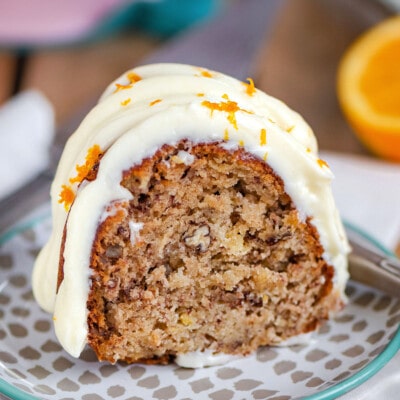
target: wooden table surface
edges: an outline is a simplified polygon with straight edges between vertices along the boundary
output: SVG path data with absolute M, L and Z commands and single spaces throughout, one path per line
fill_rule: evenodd
M 27 54 L 24 60 L 22 75 L 18 77 L 18 58 L 10 52 L 4 51 L 0 54 L 0 102 L 5 101 L 14 91 L 17 79 L 18 90 L 33 88 L 38 89 L 44 93 L 54 106 L 57 124 L 62 124 L 72 117 L 84 104 L 98 97 L 109 83 L 128 69 L 139 63 L 141 59 L 161 44 L 159 39 L 136 32 L 132 33 L 122 33 L 98 42 L 69 48 L 37 50 Z

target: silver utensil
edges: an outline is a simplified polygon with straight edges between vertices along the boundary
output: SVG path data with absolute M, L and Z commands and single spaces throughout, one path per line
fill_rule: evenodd
M 352 251 L 349 257 L 349 271 L 352 279 L 378 289 L 392 296 L 400 297 L 400 260 L 396 258 L 379 245 L 374 243 L 374 240 L 367 237 L 356 229 L 348 226 L 346 230 Z

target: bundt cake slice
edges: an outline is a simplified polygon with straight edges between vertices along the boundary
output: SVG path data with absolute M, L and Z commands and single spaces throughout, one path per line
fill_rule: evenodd
M 247 355 L 261 346 L 278 344 L 315 330 L 344 304 L 347 244 L 330 191 L 331 173 L 326 163 L 317 156 L 314 135 L 301 117 L 276 100 L 255 89 L 251 81 L 242 83 L 218 73 L 191 66 L 164 64 L 141 67 L 127 73 L 108 88 L 100 103 L 88 116 L 66 146 L 52 189 L 54 221 L 53 235 L 36 262 L 33 278 L 35 296 L 43 308 L 53 312 L 57 336 L 67 351 L 78 357 L 86 342 L 92 347 L 100 360 L 134 362 L 166 363 L 173 360 L 184 366 L 212 365 L 222 355 Z

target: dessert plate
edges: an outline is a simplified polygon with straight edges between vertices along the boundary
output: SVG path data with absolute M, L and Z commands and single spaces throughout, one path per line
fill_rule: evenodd
M 0 237 L 0 393 L 15 399 L 75 399 L 90 400 L 113 399 L 183 399 L 202 398 L 216 400 L 241 399 L 333 399 L 365 381 L 385 365 L 400 347 L 400 300 L 388 296 L 383 293 L 354 282 L 350 281 L 347 288 L 349 303 L 344 310 L 331 321 L 324 325 L 309 343 L 285 348 L 281 347 L 261 348 L 251 356 L 233 361 L 225 365 L 196 370 L 181 368 L 174 364 L 166 366 L 113 364 L 99 363 L 90 349 L 85 349 L 79 360 L 70 357 L 59 345 L 53 332 L 51 316 L 41 310 L 34 300 L 31 291 L 30 276 L 35 257 L 50 233 L 51 225 L 49 205 L 40 208 Z M 366 236 L 371 244 L 379 246 Z

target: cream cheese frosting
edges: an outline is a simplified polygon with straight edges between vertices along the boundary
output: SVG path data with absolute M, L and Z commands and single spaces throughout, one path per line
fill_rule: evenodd
M 109 85 L 98 103 L 67 142 L 51 188 L 53 227 L 51 237 L 37 258 L 33 273 L 33 290 L 35 298 L 43 309 L 54 314 L 55 331 L 60 343 L 72 355 L 78 358 L 87 341 L 87 315 L 86 302 L 89 290 L 89 264 L 91 248 L 99 222 L 104 217 L 108 204 L 128 202 L 133 195 L 120 185 L 122 173 L 153 154 L 164 144 L 175 144 L 184 138 L 195 143 L 218 142 L 225 148 L 234 149 L 241 145 L 246 151 L 267 162 L 281 178 L 302 219 L 310 218 L 318 232 L 325 251 L 324 258 L 335 268 L 334 287 L 344 296 L 344 287 L 348 278 L 347 255 L 349 248 L 333 198 L 330 185 L 333 175 L 327 164 L 318 157 L 316 140 L 313 132 L 301 116 L 290 109 L 282 102 L 254 88 L 252 81 L 242 82 L 223 74 L 193 66 L 177 64 L 155 64 L 136 68 L 126 73 Z M 95 181 L 72 182 L 78 167 L 87 163 L 88 149 L 98 146 L 102 155 Z M 64 263 L 64 276 L 56 295 L 58 267 L 64 228 L 66 233 L 63 253 Z M 68 188 L 75 198 L 69 210 L 58 200 L 63 186 Z M 132 242 L 140 232 L 140 224 L 132 221 Z M 181 153 L 180 157 L 184 163 L 191 164 L 191 155 Z

